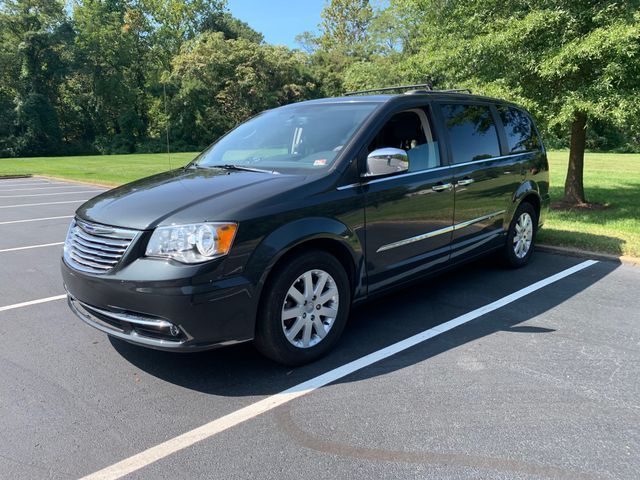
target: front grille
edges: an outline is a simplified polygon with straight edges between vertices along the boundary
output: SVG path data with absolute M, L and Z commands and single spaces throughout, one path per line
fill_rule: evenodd
M 99 274 L 105 273 L 112 269 L 120 260 L 138 233 L 135 231 L 95 224 L 75 219 L 71 223 L 64 247 L 64 260 L 73 268 L 85 272 Z

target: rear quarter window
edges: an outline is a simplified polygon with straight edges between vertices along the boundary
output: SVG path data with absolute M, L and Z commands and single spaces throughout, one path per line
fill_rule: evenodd
M 516 108 L 499 105 L 497 109 L 504 127 L 509 153 L 519 153 L 538 149 L 540 144 L 534 127 L 531 119 L 527 113 L 521 110 Z

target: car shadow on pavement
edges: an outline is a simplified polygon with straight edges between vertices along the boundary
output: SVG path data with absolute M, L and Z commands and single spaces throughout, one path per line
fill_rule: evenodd
M 185 388 L 220 396 L 245 396 L 274 394 L 339 366 L 485 305 L 578 263 L 583 260 L 562 256 L 538 253 L 529 266 L 519 270 L 507 270 L 490 258 L 474 262 L 434 278 L 423 280 L 366 304 L 354 310 L 340 342 L 330 354 L 312 364 L 296 368 L 289 368 L 275 363 L 260 355 L 250 343 L 205 352 L 191 353 L 162 352 L 139 347 L 110 337 L 111 344 L 122 357 L 150 375 Z M 517 335 L 554 334 L 555 328 L 521 324 L 561 304 L 594 284 L 620 266 L 615 262 L 600 262 L 515 302 L 519 308 L 511 308 L 508 315 L 500 314 L 502 309 L 492 312 L 387 359 L 341 379 L 338 383 L 350 382 L 384 374 L 423 361 L 454 348 L 500 331 L 508 331 Z

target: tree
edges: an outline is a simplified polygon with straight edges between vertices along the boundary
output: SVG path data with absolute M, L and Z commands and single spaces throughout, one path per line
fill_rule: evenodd
M 65 14 L 63 3 L 55 0 L 9 0 L 4 2 L 0 8 L 0 35 L 2 55 L 2 63 L 8 67 L 2 75 L 2 85 L 0 89 L 0 100 L 6 110 L 10 104 L 10 97 L 14 97 L 15 112 L 7 112 L 8 121 L 2 128 L 6 136 L 2 142 L 4 150 L 14 155 L 40 155 L 60 146 L 62 138 L 56 108 L 59 86 L 67 72 L 68 58 L 68 47 L 73 37 L 73 32 Z
M 369 0 L 331 0 L 325 6 L 321 14 L 320 35 L 315 35 L 310 32 L 305 32 L 298 36 L 297 40 L 310 55 L 315 77 L 323 79 L 324 94 L 329 95 L 338 95 L 343 93 L 344 74 L 351 64 L 368 58 L 371 54 L 368 30 L 374 15 Z
M 144 14 L 154 28 L 151 32 L 151 42 L 154 48 L 154 54 L 167 66 L 170 62 L 172 57 L 178 54 L 183 43 L 194 38 L 201 32 L 205 30 L 208 23 L 223 12 L 226 4 L 226 0 L 136 0 L 137 6 Z
M 221 12 L 215 11 L 208 15 L 203 21 L 201 27 L 203 31 L 218 32 L 222 32 L 226 39 L 244 39 L 256 43 L 262 43 L 264 39 L 263 35 L 252 28 L 246 23 L 232 16 L 230 13 L 225 11 Z
M 393 2 L 387 8 L 375 10 L 368 27 L 368 34 L 365 40 L 366 44 L 364 50 L 368 52 L 367 56 L 351 63 L 345 70 L 343 82 L 346 90 L 362 90 L 397 85 L 410 82 L 419 82 L 424 79 L 416 78 L 415 72 L 403 61 L 407 56 L 415 53 L 416 27 L 411 16 L 407 15 Z
M 348 56 L 355 57 L 366 55 L 365 49 L 368 37 L 368 31 L 373 15 L 373 10 L 368 0 L 331 0 L 322 11 L 321 34 L 319 41 L 322 48 L 327 51 L 339 51 Z
M 229 128 L 261 110 L 318 94 L 303 53 L 265 45 L 262 35 L 231 15 L 224 0 L 75 0 L 66 4 L 63 0 L 0 0 L 0 156 L 81 154 L 90 153 L 124 153 L 136 151 L 162 151 L 168 126 L 172 128 L 173 148 L 192 150 L 209 143 Z
M 184 45 L 179 55 L 174 58 L 169 88 L 175 93 L 171 100 L 171 119 L 172 135 L 192 145 L 202 146 L 214 140 L 239 123 L 264 110 L 313 96 L 315 86 L 307 69 L 303 53 L 292 53 L 288 48 L 259 44 L 245 39 L 227 40 L 221 32 L 207 32 L 198 36 Z
M 636 0 L 623 2 L 608 0 L 546 0 L 534 3 L 526 0 L 488 0 L 484 1 L 442 0 L 398 0 L 420 23 L 420 52 L 408 60 L 410 67 L 425 76 L 439 79 L 446 85 L 469 86 L 489 94 L 498 95 L 520 101 L 541 117 L 550 129 L 570 135 L 570 150 L 564 202 L 570 205 L 585 203 L 583 180 L 585 137 L 590 118 L 622 124 L 639 118 L 640 68 L 640 2 Z
M 85 0 L 74 7 L 74 18 L 77 31 L 76 48 L 78 59 L 77 72 L 87 79 L 79 82 L 79 86 L 89 89 L 92 95 L 80 97 L 82 109 L 89 114 L 94 138 L 86 138 L 90 141 L 98 140 L 100 150 L 113 153 L 112 145 L 117 144 L 116 153 L 122 153 L 134 151 L 136 142 L 147 135 L 148 109 L 145 96 L 146 84 L 146 72 L 149 68 L 148 45 L 146 40 L 149 29 L 143 13 L 132 7 L 124 0 Z

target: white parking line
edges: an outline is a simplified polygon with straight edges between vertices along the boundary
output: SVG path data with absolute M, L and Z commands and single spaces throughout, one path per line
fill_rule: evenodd
M 80 200 L 61 201 L 57 202 L 35 203 L 28 204 L 8 205 L 0 206 L 0 209 L 10 208 L 25 207 L 35 206 L 54 205 L 58 204 L 79 203 L 84 202 L 88 200 L 89 199 L 82 199 Z
M 544 279 L 484 306 L 372 353 L 290 388 L 280 393 L 271 396 L 189 431 L 85 477 L 81 480 L 110 480 L 117 479 L 226 430 L 291 401 L 379 361 L 387 358 L 513 302 L 533 292 L 597 263 L 597 261 L 588 260 Z
M 84 190 L 82 191 L 60 192 L 49 193 L 27 194 L 23 194 L 4 196 L 6 195 L 0 195 L 0 198 L 16 198 L 29 197 L 44 196 L 61 195 L 70 194 L 93 193 L 98 193 L 93 190 Z
M 19 223 L 33 222 L 50 220 L 63 219 L 73 218 L 73 215 L 67 215 L 65 216 L 60 216 L 48 217 L 28 219 L 19 220 L 7 221 L 0 222 L 0 225 L 14 224 Z
M 0 249 L 0 253 L 1 253 L 24 250 L 38 248 L 53 246 L 63 245 L 65 243 L 63 242 L 55 242 L 57 243 L 53 243 L 34 245 L 30 246 L 16 247 L 4 249 Z
M 11 310 L 28 306 L 33 305 L 54 301 L 66 298 L 68 296 L 65 294 L 60 295 L 29 301 L 0 307 L 0 312 Z
M 31 181 L 16 183 L 4 183 L 4 181 L 0 180 L 0 186 L 4 187 L 5 186 L 15 186 L 36 185 L 51 185 L 55 184 L 53 182 L 43 181 Z
M 67 188 L 94 188 L 87 185 L 78 185 L 68 184 L 70 185 L 55 186 L 35 187 L 23 188 L 1 189 L 0 190 L 1 193 L 17 191 L 34 190 L 36 191 L 51 190 Z M 95 189 L 101 191 L 106 189 L 99 187 L 95 187 Z

